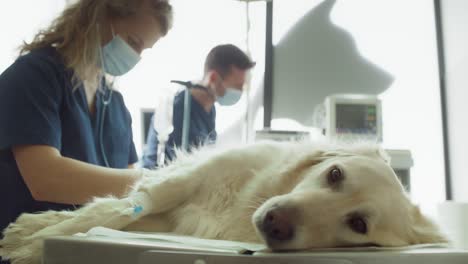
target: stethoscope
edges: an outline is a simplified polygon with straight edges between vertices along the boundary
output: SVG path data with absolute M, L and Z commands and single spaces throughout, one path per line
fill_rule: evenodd
M 114 84 L 113 80 L 110 84 L 110 88 L 102 84 L 106 82 L 104 76 L 101 80 L 100 85 L 101 90 L 103 94 L 102 94 L 101 98 L 102 106 L 101 115 L 98 134 L 98 139 L 100 143 L 100 150 L 101 154 L 104 164 L 106 167 L 110 167 L 110 165 L 104 148 L 103 137 L 103 130 L 105 119 L 105 114 L 107 107 L 111 102 L 112 101 L 113 89 L 113 84 Z M 101 88 L 104 86 L 104 89 Z
M 184 109 L 183 116 L 182 137 L 181 148 L 186 151 L 190 150 L 189 149 L 189 138 L 190 124 L 191 102 L 191 95 L 190 90 L 193 89 L 200 89 L 205 91 L 209 93 L 209 90 L 204 86 L 197 84 L 195 84 L 189 81 L 182 81 L 172 80 L 171 83 L 176 83 L 186 87 L 184 97 Z
M 100 91 L 103 93 L 101 97 L 102 106 L 100 122 L 99 126 L 98 137 L 100 148 L 101 155 L 105 166 L 111 168 L 106 154 L 104 149 L 103 138 L 103 127 L 105 119 L 105 114 L 107 106 L 111 103 L 112 99 L 113 89 L 115 79 L 114 78 L 110 84 L 110 87 L 107 87 L 106 83 L 105 72 L 106 72 L 102 50 L 99 50 L 99 56 L 103 69 L 102 77 L 100 78 L 98 91 Z M 99 26 L 97 23 L 98 31 L 100 31 Z M 105 97 L 108 93 L 107 98 Z

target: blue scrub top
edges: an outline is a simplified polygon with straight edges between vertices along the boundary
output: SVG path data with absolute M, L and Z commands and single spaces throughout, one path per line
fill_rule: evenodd
M 216 110 L 214 105 L 209 112 L 205 111 L 202 105 L 191 96 L 190 130 L 189 131 L 189 147 L 197 147 L 209 144 L 215 144 L 217 137 L 217 133 L 215 129 Z M 174 97 L 173 116 L 173 124 L 174 130 L 169 136 L 168 142 L 166 143 L 165 160 L 170 161 L 175 158 L 175 149 L 181 147 L 182 143 L 183 118 L 184 108 L 185 90 L 183 90 Z M 147 142 L 142 159 L 144 168 L 155 168 L 157 165 L 158 134 L 154 127 L 154 116 L 153 116 L 150 124 L 147 138 Z
M 60 56 L 54 48 L 49 47 L 31 52 L 19 58 L 6 70 L 0 76 L 0 230 L 2 230 L 22 213 L 52 210 L 74 209 L 75 205 L 60 204 L 36 201 L 32 196 L 19 171 L 12 152 L 12 147 L 20 145 L 45 145 L 53 147 L 59 150 L 62 156 L 71 158 L 92 164 L 104 166 L 103 156 L 101 150 L 101 145 L 111 168 L 128 168 L 128 165 L 137 162 L 137 156 L 132 138 L 131 117 L 119 92 L 114 91 L 109 104 L 104 106 L 101 92 L 97 93 L 95 115 L 90 115 L 87 101 L 83 86 L 73 88 L 72 79 L 73 72 L 65 67 Z M 99 132 L 104 115 L 102 143 L 100 140 Z M 71 177 L 65 173 L 62 177 Z M 108 87 L 103 90 L 109 92 Z

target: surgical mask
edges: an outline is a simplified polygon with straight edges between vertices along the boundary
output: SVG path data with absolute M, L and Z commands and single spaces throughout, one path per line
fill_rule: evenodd
M 139 54 L 127 43 L 119 36 L 114 35 L 114 32 L 112 32 L 113 36 L 114 36 L 112 40 L 102 48 L 102 55 L 101 59 L 103 68 L 105 72 L 113 76 L 119 76 L 123 75 L 128 72 L 135 67 L 135 65 L 139 62 L 141 58 Z
M 218 96 L 216 99 L 219 104 L 223 106 L 231 106 L 237 103 L 240 99 L 242 95 L 242 93 L 240 90 L 232 88 L 227 88 L 224 95 L 222 96 Z

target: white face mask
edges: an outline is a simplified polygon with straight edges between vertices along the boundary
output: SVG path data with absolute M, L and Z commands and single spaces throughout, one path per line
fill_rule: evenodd
M 115 36 L 112 28 L 113 39 L 107 44 L 102 48 L 102 52 L 101 61 L 103 69 L 105 72 L 113 76 L 119 76 L 123 75 L 128 72 L 135 67 L 135 65 L 139 62 L 141 58 L 139 54 L 127 43 L 119 36 Z
M 242 95 L 242 91 L 232 88 L 226 88 L 225 93 L 223 96 L 220 96 L 216 98 L 217 101 L 220 105 L 225 106 L 231 106 L 237 103 L 240 99 Z

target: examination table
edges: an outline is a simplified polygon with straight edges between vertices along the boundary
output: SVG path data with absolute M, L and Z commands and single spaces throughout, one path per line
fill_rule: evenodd
M 119 231 L 98 227 L 85 234 L 78 234 L 74 236 L 55 237 L 46 239 L 44 243 L 43 264 L 76 264 L 80 263 L 95 264 L 111 263 L 116 264 L 126 264 L 130 263 L 139 264 L 170 264 L 174 263 L 183 264 L 292 264 L 402 264 L 408 263 L 423 264 L 468 264 L 468 251 L 450 248 L 445 245 L 420 245 L 401 248 L 376 248 L 378 247 L 325 249 L 310 251 L 274 253 L 269 252 L 263 245 L 201 239 L 165 234 L 144 234 Z

